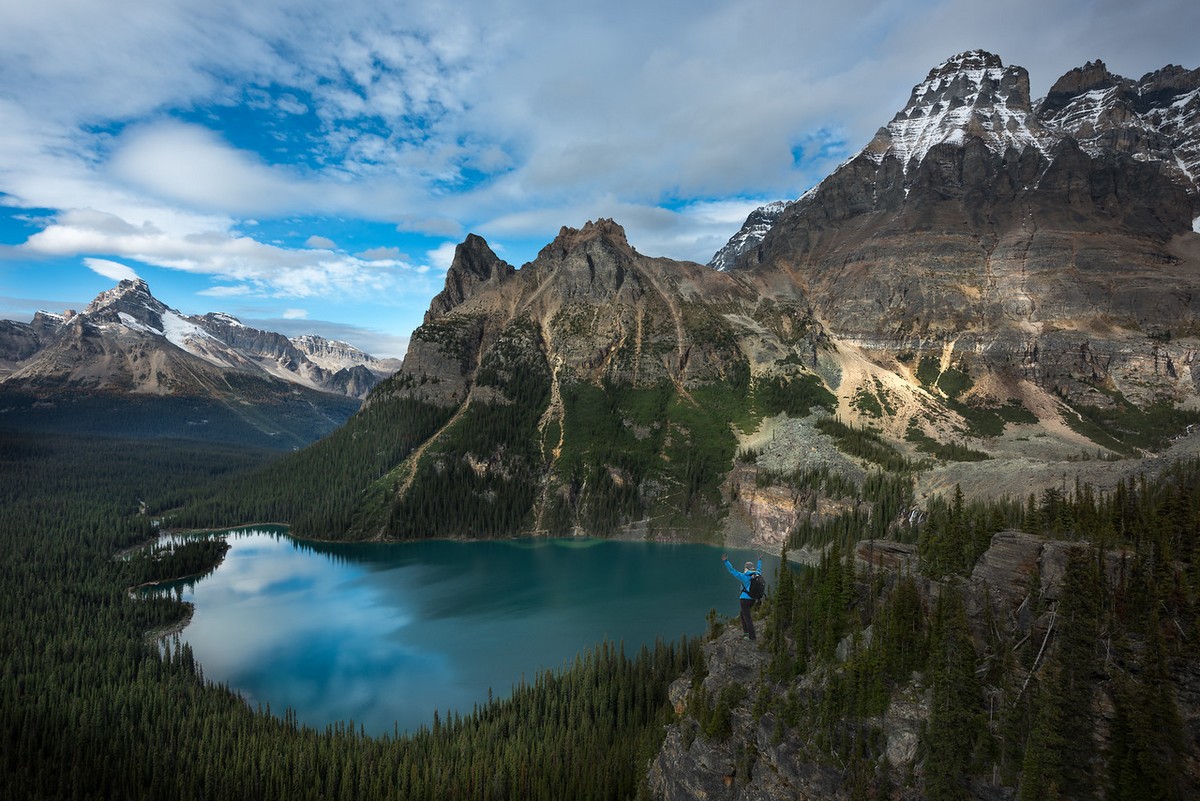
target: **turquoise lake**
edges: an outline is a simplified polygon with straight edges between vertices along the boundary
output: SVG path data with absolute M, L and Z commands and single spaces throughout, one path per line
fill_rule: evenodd
M 724 617 L 737 617 L 739 584 L 719 562 L 721 550 L 711 546 L 592 540 L 443 541 L 333 545 L 295 541 L 278 531 L 258 530 L 229 534 L 230 550 L 216 572 L 174 590 L 195 605 L 194 616 L 179 638 L 190 644 L 208 679 L 229 685 L 253 705 L 269 706 L 276 715 L 291 707 L 301 722 L 320 728 L 338 721 L 351 721 L 371 734 L 413 731 L 452 711 L 467 715 L 490 696 L 507 697 L 512 687 L 546 669 L 557 670 L 574 660 L 576 653 L 605 641 L 622 644 L 630 656 L 644 644 L 704 633 L 711 608 Z M 779 559 L 764 558 L 764 574 L 773 579 Z M 735 566 L 757 554 L 731 550 Z

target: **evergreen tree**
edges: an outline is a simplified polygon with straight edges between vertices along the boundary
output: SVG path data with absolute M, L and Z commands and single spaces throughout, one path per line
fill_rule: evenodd
M 932 698 L 925 741 L 925 793 L 933 801 L 956 801 L 966 797 L 965 781 L 969 771 L 971 755 L 982 723 L 981 698 L 975 673 L 976 655 L 968 627 L 959 586 L 952 583 L 943 586 L 936 606 L 931 633 L 929 668 Z

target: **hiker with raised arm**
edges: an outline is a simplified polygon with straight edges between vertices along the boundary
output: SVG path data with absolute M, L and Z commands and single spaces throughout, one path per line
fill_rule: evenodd
M 751 612 L 753 606 L 765 595 L 765 581 L 762 575 L 762 560 L 761 555 L 756 563 L 750 560 L 745 562 L 743 571 L 737 571 L 728 559 L 726 554 L 722 554 L 721 558 L 729 573 L 739 580 L 742 588 L 739 598 L 740 604 L 740 618 L 743 631 L 743 639 L 756 640 L 756 634 Z

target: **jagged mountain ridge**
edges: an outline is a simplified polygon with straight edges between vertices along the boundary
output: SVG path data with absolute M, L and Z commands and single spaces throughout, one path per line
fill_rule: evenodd
M 719 271 L 726 271 L 732 268 L 742 254 L 755 247 L 782 215 L 789 203 L 781 201 L 777 201 L 759 207 L 752 211 L 740 230 L 717 252 L 709 262 L 709 266 Z
M 1010 147 L 1020 153 L 1031 146 L 1046 156 L 1065 138 L 1071 138 L 1092 157 L 1120 153 L 1157 165 L 1187 191 L 1192 201 L 1192 219 L 1200 226 L 1200 71 L 1171 65 L 1134 81 L 1110 73 L 1100 60 L 1062 75 L 1042 101 L 1030 102 L 1028 71 L 1016 66 L 1005 67 L 999 57 L 981 50 L 958 54 L 932 69 L 926 79 L 915 86 L 907 104 L 848 165 L 864 155 L 878 162 L 890 155 L 898 160 L 905 176 L 923 161 L 933 146 L 963 145 L 968 137 L 980 138 L 992 152 L 1003 155 Z M 737 256 L 754 250 L 767 233 L 762 223 L 763 209 L 777 207 L 775 203 L 756 211 L 709 263 L 715 269 L 730 269 Z M 807 202 L 822 188 L 819 184 L 795 203 Z
M 281 334 L 255 329 L 222 312 L 187 317 L 161 303 L 142 280 L 125 280 L 96 297 L 82 312 L 68 311 L 61 315 L 39 311 L 28 326 L 7 320 L 2 358 L 12 367 L 0 380 L 6 386 L 49 389 L 60 383 L 91 390 L 119 389 L 132 392 L 163 395 L 204 393 L 195 379 L 196 370 L 204 374 L 208 368 L 196 366 L 188 360 L 191 356 L 214 368 L 267 375 L 312 389 L 360 398 L 399 364 L 394 360 L 378 360 L 350 345 L 310 335 L 292 340 Z M 119 340 L 133 343 L 139 355 L 126 361 L 110 358 L 120 351 Z M 133 369 L 128 362 L 149 355 L 156 369 Z M 103 365 L 92 357 L 101 352 L 110 354 Z M 90 349 L 79 346 L 86 338 L 94 343 Z
M 565 533 L 647 525 L 654 512 L 662 530 L 685 526 L 692 517 L 716 523 L 721 505 L 717 484 L 734 446 L 726 421 L 703 406 L 702 393 L 745 392 L 751 372 L 734 331 L 764 329 L 740 312 L 755 307 L 757 290 L 742 279 L 695 264 L 646 257 L 632 248 L 619 224 L 601 219 L 579 229 L 565 228 L 532 262 L 517 270 L 494 255 L 483 239 L 472 235 L 458 247 L 443 290 L 432 302 L 424 324 L 414 332 L 402 370 L 368 397 L 366 409 L 401 398 L 455 410 L 445 428 L 377 483 L 376 508 L 364 509 L 355 527 L 360 535 L 429 536 L 431 531 L 454 536 L 512 534 L 530 530 Z M 791 349 L 769 333 L 760 358 L 773 362 Z M 500 521 L 491 517 L 501 496 L 514 505 Z M 425 509 L 444 502 L 453 507 L 427 520 Z M 782 373 L 803 372 L 789 364 Z M 689 462 L 704 453 L 704 464 Z M 772 318 L 771 326 L 791 326 Z

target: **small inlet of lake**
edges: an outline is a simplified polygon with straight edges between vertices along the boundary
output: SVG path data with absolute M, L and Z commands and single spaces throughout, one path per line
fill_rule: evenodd
M 199 581 L 163 587 L 195 605 L 194 616 L 179 638 L 190 645 L 207 678 L 226 685 L 279 716 L 292 707 L 300 722 L 319 728 L 342 720 L 375 735 L 402 733 L 433 724 L 434 712 L 466 714 L 544 670 L 559 670 L 582 651 L 606 641 L 622 644 L 629 656 L 645 645 L 703 634 L 711 608 L 724 618 L 737 616 L 739 585 L 719 561 L 721 550 L 712 546 L 595 540 L 432 541 L 397 543 L 335 544 L 296 541 L 278 529 L 264 528 L 229 533 L 230 550 L 219 568 Z M 764 573 L 772 581 L 779 558 L 764 557 Z M 758 554 L 730 550 L 735 567 Z

